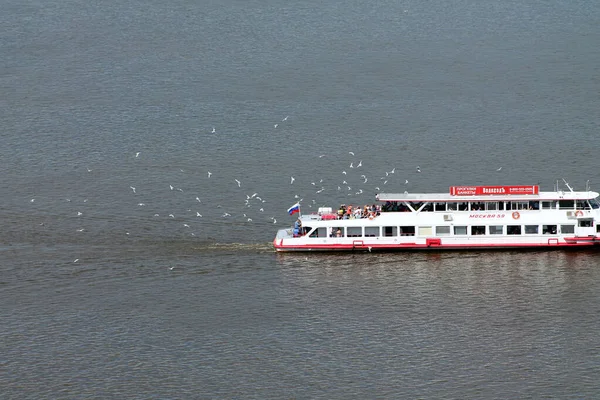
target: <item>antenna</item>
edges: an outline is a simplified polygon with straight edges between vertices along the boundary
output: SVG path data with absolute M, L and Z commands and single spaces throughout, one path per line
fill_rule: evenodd
M 586 183 L 586 191 L 588 191 L 589 193 L 590 189 L 589 182 L 591 181 L 587 180 Z
M 566 180 L 563 178 L 563 181 L 567 187 L 572 193 L 573 191 L 573 190 Z

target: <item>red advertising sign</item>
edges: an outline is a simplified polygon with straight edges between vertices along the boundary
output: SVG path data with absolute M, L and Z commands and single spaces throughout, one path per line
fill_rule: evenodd
M 450 186 L 450 194 L 454 196 L 484 195 L 535 195 L 539 194 L 539 185 L 533 185 L 527 186 L 523 185 L 517 186 Z

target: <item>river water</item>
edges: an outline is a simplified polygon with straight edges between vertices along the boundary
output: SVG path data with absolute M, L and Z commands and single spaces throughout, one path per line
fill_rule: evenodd
M 532 1 L 378 2 L 198 1 L 107 1 L 101 2 L 0 0 L 0 94 L 0 195 L 0 260 L 0 388 L 7 399 L 116 398 L 591 398 L 599 396 L 600 356 L 600 253 L 592 251 L 403 253 L 385 254 L 275 254 L 271 242 L 278 228 L 292 225 L 285 209 L 300 200 L 305 214 L 325 206 L 373 204 L 376 192 L 446 192 L 451 185 L 501 185 L 538 184 L 547 191 L 564 178 L 576 189 L 600 189 L 596 157 L 600 150 L 600 5 L 593 2 Z

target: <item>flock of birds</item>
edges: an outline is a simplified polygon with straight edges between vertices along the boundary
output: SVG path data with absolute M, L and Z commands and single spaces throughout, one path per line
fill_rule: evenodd
M 166 218 L 180 225 L 181 233 L 196 237 L 196 232 L 203 231 L 207 224 L 219 224 L 217 217 L 233 220 L 237 223 L 252 224 L 250 223 L 277 224 L 277 215 L 285 215 L 286 207 L 298 201 L 303 213 L 316 212 L 318 207 L 336 207 L 343 203 L 352 203 L 359 205 L 372 203 L 376 193 L 385 192 L 384 187 L 394 178 L 399 176 L 395 167 L 385 171 L 375 178 L 369 173 L 373 169 L 369 166 L 363 166 L 363 160 L 352 151 L 348 151 L 346 157 L 335 156 L 337 162 L 346 162 L 347 167 L 340 169 L 338 178 L 331 166 L 327 167 L 327 175 L 320 179 L 311 180 L 290 176 L 289 180 L 290 190 L 282 194 L 291 196 L 289 204 L 282 205 L 281 198 L 274 205 L 278 209 L 268 208 L 271 204 L 260 194 L 260 190 L 247 190 L 243 181 L 233 177 L 230 188 L 244 191 L 237 204 L 230 202 L 224 207 L 211 200 L 203 202 L 202 194 L 188 195 L 185 189 L 186 203 L 185 212 L 181 209 L 177 212 L 160 212 L 155 208 L 147 213 L 141 213 L 147 218 Z M 129 184 L 129 190 L 138 208 L 153 209 L 146 204 L 152 202 L 150 197 L 144 197 L 144 188 L 135 184 Z M 398 191 L 399 187 L 404 188 L 406 194 L 409 187 L 409 179 L 404 177 L 389 191 Z M 207 180 L 222 179 L 226 178 L 207 170 L 205 176 Z M 184 193 L 184 189 L 170 184 L 164 189 L 177 193 Z M 137 151 L 132 155 L 136 162 L 143 159 L 142 151 Z M 314 155 L 316 159 L 322 159 L 329 163 L 327 154 Z M 278 123 L 274 123 L 274 130 L 289 119 L 288 115 Z M 422 173 L 421 167 L 417 165 L 413 170 L 417 175 Z M 80 233 L 87 231 L 82 226 L 75 230 Z M 202 222 L 205 215 L 213 221 Z M 81 217 L 84 213 L 77 211 L 77 217 Z M 217 129 L 213 126 L 211 133 L 216 133 Z M 130 231 L 124 231 L 124 235 L 130 235 Z M 34 203 L 36 198 L 31 198 L 29 202 Z M 92 173 L 92 169 L 86 168 L 88 173 Z M 355 196 L 350 200 L 347 196 Z M 208 185 L 209 181 L 203 182 Z

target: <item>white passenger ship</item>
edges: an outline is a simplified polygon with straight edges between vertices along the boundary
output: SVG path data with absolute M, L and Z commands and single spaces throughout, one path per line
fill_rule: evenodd
M 565 182 L 568 190 L 560 190 L 557 184 L 553 192 L 539 192 L 539 186 L 451 186 L 449 193 L 413 194 L 378 194 L 376 211 L 354 218 L 342 210 L 334 211 L 330 208 L 320 208 L 318 214 L 300 215 L 301 228 L 280 229 L 273 243 L 276 250 L 281 252 L 304 251 L 367 251 L 470 249 L 529 248 L 582 248 L 600 245 L 600 208 L 599 193 L 591 191 L 575 191 Z

